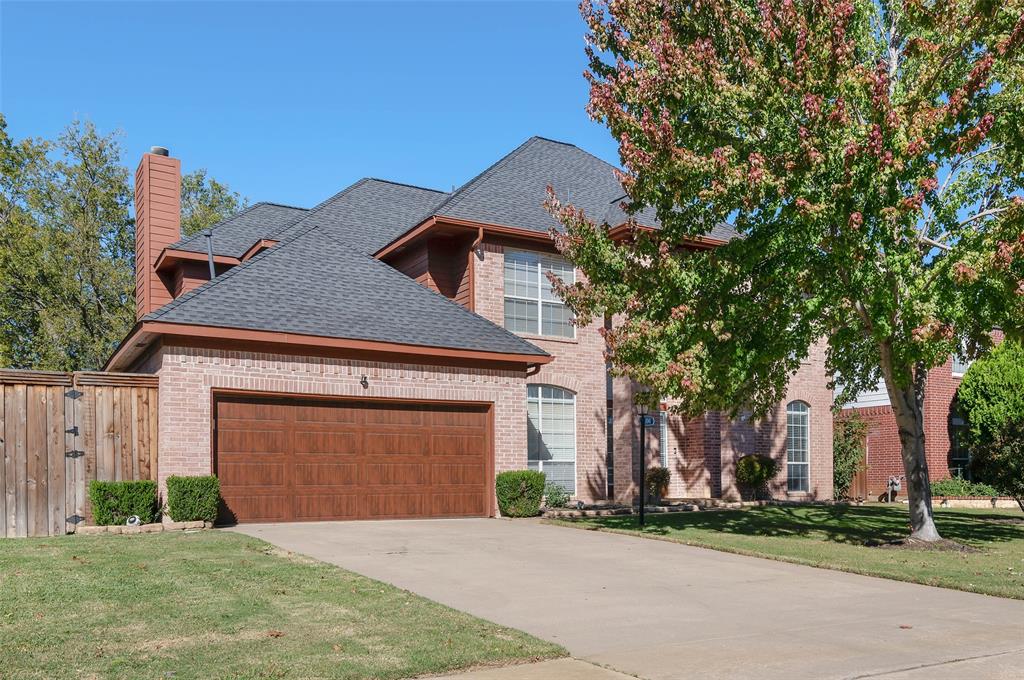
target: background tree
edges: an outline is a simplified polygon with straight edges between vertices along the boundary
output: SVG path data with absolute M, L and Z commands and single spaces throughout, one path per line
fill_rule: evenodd
M 231 191 L 229 186 L 209 177 L 206 169 L 200 169 L 182 176 L 181 189 L 181 199 L 182 203 L 181 226 L 183 236 L 188 236 L 210 228 L 227 217 L 236 213 L 248 206 L 248 200 L 236 192 Z
M 12 140 L 7 132 L 6 120 L 0 114 L 0 366 L 56 370 L 98 369 L 134 323 L 134 222 L 130 209 L 133 193 L 132 173 L 120 163 L 122 152 L 118 134 L 101 135 L 92 123 L 75 121 L 55 140 Z M 223 219 L 243 201 L 201 171 L 189 176 L 191 184 L 182 191 L 192 197 L 189 215 L 207 222 Z
M 1024 429 L 1024 344 L 1009 339 L 995 348 L 990 354 L 971 364 L 963 378 L 957 392 L 957 409 L 966 422 L 965 443 L 970 450 L 988 446 L 1007 437 L 1010 430 L 1017 426 Z
M 1024 203 L 1021 199 L 1024 17 L 1021 0 L 874 1 L 868 0 L 619 0 L 602 5 L 583 0 L 582 12 L 588 28 L 590 114 L 618 139 L 627 209 L 654 208 L 663 228 L 654 232 L 637 229 L 625 244 L 611 243 L 604 228 L 551 194 L 549 208 L 566 228 L 557 245 L 587 276 L 561 293 L 582 321 L 606 312 L 623 318 L 606 337 L 612 364 L 660 396 L 676 397 L 685 411 L 750 409 L 762 415 L 784 398 L 785 385 L 815 341 L 827 340 L 827 368 L 843 382 L 842 402 L 884 380 L 899 427 L 913 539 L 936 540 L 924 446 L 922 407 L 927 372 L 963 345 L 972 357 L 989 347 L 991 327 L 1019 334 L 1024 316 Z M 726 219 L 744 236 L 714 251 L 681 248 Z

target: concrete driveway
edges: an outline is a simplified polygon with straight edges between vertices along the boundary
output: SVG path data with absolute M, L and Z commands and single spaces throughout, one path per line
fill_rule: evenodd
M 475 615 L 562 644 L 575 657 L 642 678 L 961 678 L 1021 678 L 1024 666 L 1024 601 L 1015 601 L 727 554 L 667 542 L 546 525 L 537 522 L 483 519 L 244 525 L 237 530 L 283 547 L 389 583 Z

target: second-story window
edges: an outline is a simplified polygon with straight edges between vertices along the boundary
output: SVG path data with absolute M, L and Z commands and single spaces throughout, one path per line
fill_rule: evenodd
M 575 283 L 573 267 L 562 258 L 533 252 L 519 251 L 506 251 L 504 269 L 504 316 L 506 329 L 518 333 L 574 338 L 573 316 L 555 292 L 547 276 L 547 272 L 551 272 L 567 284 Z

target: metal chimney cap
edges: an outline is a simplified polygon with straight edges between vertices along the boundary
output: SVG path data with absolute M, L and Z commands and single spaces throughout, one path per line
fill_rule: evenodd
M 165 156 L 165 157 L 169 156 L 169 151 L 166 147 L 158 146 L 151 146 L 150 153 L 154 155 Z

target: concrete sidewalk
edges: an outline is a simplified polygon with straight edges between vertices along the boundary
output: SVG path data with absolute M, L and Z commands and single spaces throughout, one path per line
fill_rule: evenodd
M 428 520 L 265 525 L 243 525 L 239 530 L 281 546 L 396 585 L 461 610 L 563 645 L 574 657 L 641 678 L 866 678 L 1019 677 L 1024 649 L 1024 602 L 813 568 L 695 548 L 667 542 L 519 521 L 495 520 Z M 478 670 L 480 678 L 530 678 L 530 667 Z

